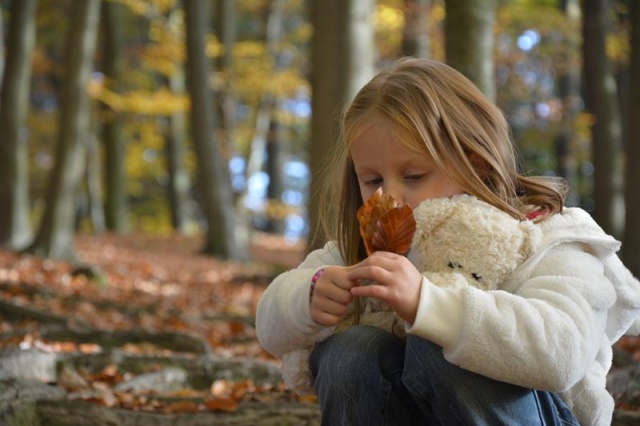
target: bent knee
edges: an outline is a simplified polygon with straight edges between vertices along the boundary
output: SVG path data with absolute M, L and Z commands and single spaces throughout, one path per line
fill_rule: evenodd
M 388 332 L 373 326 L 358 325 L 333 335 L 318 345 L 311 354 L 310 361 L 311 372 L 314 377 L 323 376 L 338 381 L 364 380 L 383 367 L 381 360 L 387 360 L 391 358 L 403 358 L 404 344 L 395 336 Z

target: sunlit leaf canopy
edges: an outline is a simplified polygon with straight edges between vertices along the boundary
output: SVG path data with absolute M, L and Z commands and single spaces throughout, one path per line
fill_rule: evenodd
M 130 213 L 135 228 L 142 226 L 136 206 L 144 206 L 144 210 L 155 212 L 152 219 L 146 218 L 145 231 L 170 232 L 170 225 L 164 196 L 167 179 L 163 148 L 166 126 L 163 121 L 173 114 L 184 114 L 190 108 L 184 87 L 181 91 L 172 90 L 167 79 L 183 72 L 186 56 L 182 3 L 176 0 L 111 0 L 125 6 L 121 24 L 124 35 L 125 67 L 117 91 L 101 71 L 101 48 L 97 49 L 96 68 L 88 89 L 94 102 L 93 126 L 97 132 L 102 122 L 117 113 L 124 121 L 123 136 L 126 147 L 127 191 L 139 199 Z M 525 167 L 529 172 L 551 174 L 555 167 L 552 146 L 553 140 L 563 123 L 555 79 L 561 73 L 580 64 L 579 52 L 567 47 L 579 31 L 559 9 L 556 0 L 500 0 L 497 18 L 495 60 L 498 86 L 497 101 L 511 122 L 517 144 L 525 158 Z M 312 30 L 304 0 L 286 0 L 282 34 L 276 45 L 276 55 L 267 55 L 265 34 L 270 2 L 266 0 L 237 0 L 236 41 L 232 49 L 232 69 L 214 68 L 210 81 L 212 90 L 232 94 L 236 103 L 233 119 L 232 140 L 220 139 L 226 156 L 248 157 L 260 100 L 266 91 L 279 100 L 275 115 L 287 128 L 282 142 L 289 152 L 304 159 L 309 136 L 310 68 L 309 53 Z M 41 0 L 37 9 L 37 41 L 33 65 L 32 106 L 28 123 L 32 166 L 31 191 L 37 206 L 44 193 L 44 183 L 53 161 L 52 155 L 58 109 L 58 95 L 63 77 L 64 37 L 71 4 L 58 0 Z M 403 0 L 378 0 L 374 19 L 376 49 L 381 66 L 395 58 L 399 50 L 404 19 Z M 586 173 L 578 183 L 585 190 L 589 177 L 589 125 L 592 118 L 579 112 L 570 123 L 580 139 L 575 153 L 578 167 Z M 446 11 L 442 0 L 434 0 L 428 17 L 431 57 L 444 61 L 443 28 Z M 621 63 L 628 55 L 628 24 L 619 19 L 607 42 L 609 57 Z M 213 66 L 224 52 L 224 47 L 212 30 L 207 41 L 207 52 Z M 191 171 L 195 163 L 190 150 L 184 160 Z M 610 13 L 623 15 L 621 10 L 613 9 Z

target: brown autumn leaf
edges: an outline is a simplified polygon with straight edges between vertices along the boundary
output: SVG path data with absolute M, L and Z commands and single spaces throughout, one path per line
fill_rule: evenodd
M 231 397 L 216 397 L 212 398 L 205 398 L 204 404 L 208 410 L 214 411 L 218 411 L 230 413 L 237 411 L 238 407 L 238 403 L 237 400 Z
M 383 194 L 380 187 L 360 208 L 356 214 L 360 225 L 360 234 L 363 239 L 368 255 L 376 251 L 386 251 L 404 255 L 410 248 L 416 228 L 416 224 L 412 209 L 408 204 L 399 205 L 390 195 Z

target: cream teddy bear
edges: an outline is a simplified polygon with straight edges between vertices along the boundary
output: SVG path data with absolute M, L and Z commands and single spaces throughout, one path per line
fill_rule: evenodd
M 417 224 L 412 247 L 412 255 L 419 269 L 433 283 L 440 286 L 471 285 L 486 290 L 498 289 L 504 278 L 513 271 L 539 247 L 542 236 L 539 226 L 528 220 L 521 221 L 495 207 L 472 196 L 464 194 L 452 197 L 427 200 L 415 208 L 414 215 Z
M 416 222 L 416 229 L 409 257 L 426 278 L 433 284 L 444 287 L 470 285 L 485 290 L 498 289 L 506 276 L 512 272 L 537 249 L 542 237 L 539 226 L 530 221 L 521 221 L 471 195 L 466 195 L 426 200 L 416 207 L 413 212 Z M 405 324 L 390 308 L 385 302 L 370 297 L 361 301 L 363 308 L 359 324 L 376 326 L 392 332 L 401 338 L 405 337 Z M 282 371 L 286 384 L 299 393 L 313 392 L 308 371 L 308 360 L 312 347 L 291 352 L 282 358 Z M 353 316 L 349 315 L 336 328 L 336 333 L 353 325 Z

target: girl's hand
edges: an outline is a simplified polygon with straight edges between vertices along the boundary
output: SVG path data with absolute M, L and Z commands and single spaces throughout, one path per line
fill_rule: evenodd
M 351 282 L 366 279 L 375 281 L 374 284 L 363 286 L 355 286 L 351 288 L 351 295 L 356 296 L 371 297 L 383 300 L 395 311 L 398 316 L 410 324 L 414 323 L 419 302 L 422 279 L 422 275 L 406 257 L 393 253 L 380 251 L 374 253 L 366 259 L 350 268 L 351 272 L 346 275 L 346 279 Z
M 316 282 L 311 299 L 311 316 L 314 321 L 325 326 L 334 326 L 341 322 L 348 312 L 350 304 L 354 298 L 350 291 L 356 283 L 347 278 L 347 276 L 353 267 L 328 266 L 324 268 L 324 272 L 320 276 Z

